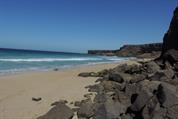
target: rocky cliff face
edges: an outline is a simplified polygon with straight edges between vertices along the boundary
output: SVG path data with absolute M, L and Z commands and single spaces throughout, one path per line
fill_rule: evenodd
M 151 43 L 153 44 L 149 44 L 135 45 L 125 45 L 118 50 L 89 50 L 88 53 L 89 54 L 106 55 L 108 56 L 112 56 L 116 55 L 114 56 L 129 57 L 158 57 L 160 55 L 162 48 L 162 43 Z
M 162 53 L 160 58 L 163 59 L 164 62 L 168 61 L 169 62 L 172 64 L 175 64 L 173 63 L 178 62 L 178 7 L 177 7 L 174 12 L 174 14 L 172 20 L 170 24 L 170 26 L 167 33 L 165 35 L 163 41 Z
M 120 48 L 121 49 L 117 51 L 116 54 L 118 56 L 123 56 L 128 57 L 126 56 L 137 57 L 150 57 L 154 56 L 155 58 L 155 53 L 158 57 L 160 55 L 158 55 L 161 51 L 162 47 L 162 43 L 154 43 L 150 44 L 136 45 L 126 45 Z

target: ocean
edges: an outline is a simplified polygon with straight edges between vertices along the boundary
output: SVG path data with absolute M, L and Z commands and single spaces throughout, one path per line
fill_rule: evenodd
M 14 73 L 26 71 L 31 71 L 40 70 L 38 71 L 47 70 L 51 70 L 56 68 L 60 69 L 64 68 L 68 68 L 77 66 L 86 65 L 92 65 L 100 63 L 106 63 L 126 60 L 129 58 L 117 57 L 113 57 L 101 56 L 84 54 L 70 53 L 50 52 L 33 51 L 17 50 L 0 49 L 0 74 Z

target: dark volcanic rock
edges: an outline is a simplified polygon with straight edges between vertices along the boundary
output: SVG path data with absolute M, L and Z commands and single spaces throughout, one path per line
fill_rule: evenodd
M 142 114 L 143 118 L 146 119 L 151 119 L 152 118 L 154 113 L 155 113 L 157 107 L 159 107 L 159 104 L 157 99 L 156 96 L 153 96 L 146 104 L 143 109 Z
M 139 96 L 137 96 L 135 101 L 131 106 L 130 108 L 131 110 L 136 112 L 141 111 L 141 110 L 148 102 L 151 98 L 152 98 L 153 94 L 147 91 L 143 90 L 138 94 L 137 95 Z
M 32 97 L 32 101 L 36 101 L 37 102 L 42 100 L 42 98 L 40 97 L 38 98 Z
M 83 77 L 99 77 L 101 76 L 97 73 L 93 72 L 85 72 L 78 74 L 78 76 Z
M 94 114 L 94 110 L 95 106 L 92 102 L 91 99 L 86 99 L 88 100 L 84 100 L 81 104 L 80 108 L 77 113 L 77 115 L 79 119 L 83 119 L 86 118 L 87 119 L 91 118 Z
M 73 115 L 74 115 L 73 110 L 69 108 L 69 107 L 62 103 L 58 103 L 57 105 L 56 103 L 56 106 L 52 108 L 49 112 L 48 111 L 46 115 L 45 113 L 45 115 L 38 118 L 36 119 L 72 119 Z
M 178 104 L 178 94 L 176 86 L 171 85 L 167 83 L 163 83 L 163 82 L 159 85 L 158 89 L 157 96 L 161 106 L 168 108 L 170 107 Z
M 178 7 L 177 7 L 174 12 L 174 14 L 171 22 L 170 25 L 168 32 L 165 34 L 163 42 L 163 43 L 161 58 L 165 61 L 163 62 L 168 61 L 171 63 L 177 62 L 178 60 Z
M 124 114 L 126 111 L 127 107 L 118 101 L 116 100 L 112 100 L 114 99 L 110 97 L 106 97 L 108 98 L 102 103 L 100 105 L 96 110 L 96 112 L 93 117 L 93 119 L 116 119 L 120 117 L 120 115 Z
M 168 70 L 164 70 L 158 71 L 155 73 L 150 77 L 148 78 L 153 81 L 153 80 L 156 81 L 167 81 L 171 80 L 174 76 L 175 74 L 173 70 L 169 69 Z
M 169 119 L 178 119 L 178 113 L 177 115 L 178 109 L 178 105 L 174 105 L 176 106 L 172 106 L 172 107 L 168 109 L 167 116 Z
M 144 68 L 147 73 L 154 73 L 160 70 L 160 66 L 155 62 L 153 61 L 149 61 L 151 62 L 148 62 L 144 64 L 143 65 Z
M 124 82 L 124 78 L 121 73 L 111 73 L 110 72 L 109 77 L 108 79 L 112 81 L 118 82 L 119 83 L 123 83 Z

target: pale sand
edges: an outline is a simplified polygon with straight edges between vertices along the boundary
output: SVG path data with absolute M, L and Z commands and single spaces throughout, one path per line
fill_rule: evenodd
M 11 75 L 5 76 L 0 76 L 0 119 L 35 119 L 40 116 L 44 114 L 52 108 L 50 105 L 55 102 L 60 100 L 63 99 L 67 100 L 69 103 L 73 101 L 79 101 L 85 98 L 82 96 L 87 93 L 88 93 L 87 89 L 85 87 L 89 85 L 95 84 L 95 82 L 97 78 L 86 78 L 78 77 L 78 74 L 82 72 L 88 72 L 93 71 L 95 72 L 115 67 L 116 65 L 120 63 L 111 63 L 109 64 L 99 64 L 90 66 L 86 66 L 78 67 L 70 69 L 65 69 L 57 71 L 29 72 Z M 37 102 L 32 101 L 32 97 L 41 97 L 42 99 L 41 101 Z

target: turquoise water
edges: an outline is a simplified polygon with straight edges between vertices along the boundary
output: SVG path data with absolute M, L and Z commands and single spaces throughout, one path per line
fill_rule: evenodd
M 85 54 L 67 53 L 55 53 L 45 52 L 25 51 L 7 50 L 0 50 L 0 74 L 18 72 L 32 70 L 30 71 L 37 70 L 48 70 L 56 68 L 66 68 L 83 65 L 87 65 L 101 63 L 113 62 L 118 61 L 122 61 L 128 59 L 126 58 L 113 57 L 99 56 Z

